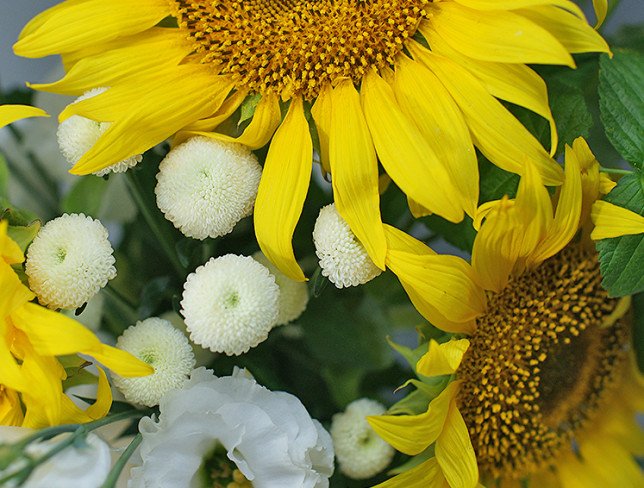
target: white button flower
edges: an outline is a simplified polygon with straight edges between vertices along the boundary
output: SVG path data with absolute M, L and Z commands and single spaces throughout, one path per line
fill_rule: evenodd
M 376 277 L 382 272 L 371 260 L 362 244 L 361 244 L 337 211 L 334 204 L 329 204 L 321 209 L 315 224 L 313 234 L 313 239 L 323 276 L 325 276 L 338 288 L 361 285 Z
M 163 397 L 160 403 L 160 414 L 158 422 L 148 417 L 143 418 L 139 425 L 143 438 L 140 448 L 142 465 L 132 470 L 131 488 L 153 487 L 158 488 L 195 487 L 202 486 L 205 477 L 215 474 L 202 472 L 202 466 L 215 464 L 211 458 L 218 448 L 222 450 L 220 464 L 228 462 L 257 488 L 326 488 L 333 469 L 333 448 L 329 435 L 316 420 L 312 420 L 302 403 L 295 396 L 282 392 L 273 392 L 259 385 L 245 371 L 237 370 L 230 376 L 216 378 L 210 370 L 199 368 L 193 372 L 190 381 L 180 390 L 174 390 Z
M 212 259 L 187 277 L 181 303 L 183 316 L 192 341 L 215 352 L 223 352 L 229 355 L 239 355 L 254 347 L 266 339 L 278 316 L 279 288 L 269 270 L 251 257 L 230 254 Z
M 98 140 L 109 128 L 111 124 L 108 122 L 98 122 L 79 115 L 73 115 L 61 123 L 58 128 L 57 134 L 58 144 L 61 152 L 70 165 L 74 164 L 88 151 L 95 145 Z M 98 176 L 102 176 L 111 172 L 118 173 L 125 172 L 130 168 L 135 166 L 142 161 L 142 155 L 138 154 L 93 173 Z M 73 103 L 77 103 L 101 94 L 108 90 L 105 88 L 96 88 L 85 93 L 76 99 Z
M 282 273 L 259 251 L 253 255 L 253 258 L 261 264 L 265 266 L 274 277 L 280 291 L 279 302 L 279 314 L 275 325 L 277 326 L 286 324 L 293 321 L 299 317 L 305 310 L 309 300 L 308 287 L 305 282 L 298 282 L 288 277 Z
M 171 222 L 187 236 L 198 239 L 213 238 L 230 233 L 239 220 L 251 214 L 257 193 L 262 170 L 256 158 L 248 148 L 239 144 L 223 142 L 204 137 L 194 137 L 173 149 L 160 164 L 155 192 L 158 207 Z
M 387 467 L 395 454 L 395 450 L 375 433 L 366 420 L 366 416 L 379 415 L 385 412 L 385 408 L 378 402 L 364 398 L 350 403 L 344 412 L 333 415 L 330 432 L 334 443 L 336 457 L 338 461 L 341 472 L 352 479 L 367 479 L 377 474 Z
M 29 286 L 42 304 L 52 308 L 76 309 L 92 298 L 108 281 L 116 276 L 115 261 L 112 247 L 108 240 L 108 233 L 101 222 L 83 214 L 65 214 L 45 224 L 28 249 L 25 270 L 29 280 Z
M 124 350 L 154 367 L 154 373 L 147 376 L 127 378 L 114 375 L 114 384 L 123 394 L 129 402 L 150 407 L 157 405 L 164 394 L 173 389 L 180 388 L 187 379 L 195 364 L 195 357 L 191 346 L 187 338 L 167 320 L 153 317 L 139 322 L 125 330 L 123 334 L 118 338 L 116 346 L 120 349 Z

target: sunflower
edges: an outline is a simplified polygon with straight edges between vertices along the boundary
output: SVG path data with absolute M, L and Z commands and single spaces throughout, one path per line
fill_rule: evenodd
M 447 378 L 448 384 L 425 408 L 398 410 L 406 415 L 389 414 L 370 418 L 370 423 L 381 436 L 401 452 L 420 456 L 412 468 L 382 484 L 382 488 L 419 486 L 463 488 L 483 486 L 587 488 L 644 486 L 644 477 L 633 457 L 644 455 L 644 435 L 634 416 L 644 409 L 644 377 L 638 372 L 631 344 L 630 297 L 611 298 L 602 287 L 598 259 L 588 232 L 595 220 L 594 239 L 643 232 L 643 217 L 598 200 L 615 185 L 603 173 L 583 138 L 566 148 L 565 180 L 557 196 L 556 211 L 539 175 L 530 168 L 522 177 L 516 199 L 505 198 L 482 206 L 475 222 L 479 229 L 473 248 L 472 266 L 427 251 L 419 256 L 423 244 L 394 230 L 396 250 L 388 254 L 388 264 L 406 272 L 401 279 L 422 312 L 429 302 L 434 306 L 426 313 L 439 328 L 460 333 L 441 343 L 432 339 L 415 366 L 419 377 L 434 385 Z M 444 297 L 427 297 L 423 287 L 445 288 Z M 460 318 L 449 310 L 456 298 L 463 301 Z M 467 291 L 452 291 L 445 283 L 456 283 L 455 275 Z
M 35 296 L 20 280 L 12 266 L 24 262 L 24 256 L 18 244 L 9 237 L 7 221 L 0 221 L 0 314 L 0 421 L 0 425 L 19 425 L 36 428 L 67 423 L 87 422 L 106 415 L 112 403 L 111 391 L 105 372 L 99 367 L 97 401 L 85 410 L 79 408 L 64 394 L 62 381 L 68 376 L 59 356 L 70 356 L 79 353 L 91 356 L 122 376 L 140 376 L 152 373 L 151 367 L 127 353 L 101 343 L 95 335 L 79 323 L 61 314 L 32 303 Z M 82 360 L 71 364 L 81 365 Z
M 499 100 L 522 106 L 546 118 L 551 124 L 551 155 L 557 146 L 557 134 L 548 104 L 545 82 L 525 63 L 539 63 L 575 66 L 571 53 L 608 52 L 607 43 L 588 25 L 580 9 L 570 0 L 361 0 L 283 1 L 141 0 L 135 10 L 128 0 L 67 0 L 37 16 L 24 29 L 14 47 L 15 53 L 32 58 L 61 53 L 68 73 L 56 83 L 32 86 L 37 89 L 77 95 L 97 87 L 110 87 L 105 93 L 68 106 L 60 120 L 76 115 L 111 124 L 109 129 L 72 169 L 74 174 L 87 174 L 136 155 L 176 134 L 175 143 L 195 134 L 238 142 L 256 150 L 270 142 L 255 207 L 255 231 L 262 251 L 283 273 L 296 280 L 306 279 L 294 256 L 291 240 L 304 203 L 310 179 L 314 140 L 318 142 L 321 165 L 331 173 L 336 206 L 378 267 L 385 269 L 386 240 L 379 209 L 378 161 L 415 207 L 455 222 L 475 213 L 478 196 L 478 172 L 474 146 L 499 167 L 522 175 L 528 165 L 535 168 L 547 184 L 561 184 L 561 168 Z M 237 138 L 217 129 L 243 106 L 254 116 Z

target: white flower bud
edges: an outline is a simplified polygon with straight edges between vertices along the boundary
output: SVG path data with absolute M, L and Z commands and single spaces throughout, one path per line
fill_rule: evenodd
M 191 345 L 186 337 L 168 321 L 153 317 L 139 322 L 125 330 L 123 334 L 118 338 L 116 346 L 150 365 L 154 368 L 154 372 L 147 376 L 127 378 L 114 375 L 114 384 L 123 394 L 129 402 L 150 407 L 157 405 L 164 394 L 173 389 L 181 388 L 186 381 L 195 364 L 195 360 Z
M 362 244 L 358 240 L 349 227 L 337 211 L 334 204 L 329 204 L 321 209 L 313 230 L 313 239 L 320 266 L 322 270 L 322 275 L 327 277 L 338 288 L 360 285 L 366 283 L 380 274 L 381 270 L 371 260 Z
M 112 247 L 108 240 L 108 233 L 101 222 L 83 214 L 65 214 L 45 224 L 27 250 L 26 272 L 31 290 L 37 295 L 41 303 L 51 308 L 75 309 L 81 306 L 92 298 L 108 281 L 116 276 L 115 261 Z
M 334 443 L 336 457 L 338 461 L 341 472 L 352 479 L 367 479 L 377 474 L 387 467 L 395 454 L 395 450 L 375 433 L 366 420 L 367 416 L 383 414 L 385 410 L 384 406 L 373 400 L 363 398 L 350 403 L 344 412 L 333 415 L 330 432 Z
M 278 316 L 279 288 L 268 269 L 250 257 L 230 254 L 212 259 L 188 276 L 184 289 L 181 311 L 192 340 L 214 352 L 223 352 L 229 355 L 237 355 L 246 352 L 266 339 Z
M 195 137 L 174 148 L 160 164 L 155 191 L 159 208 L 170 221 L 187 236 L 198 239 L 222 236 L 231 232 L 234 226 L 243 218 L 251 214 L 257 193 L 261 174 L 261 168 L 256 158 L 249 149 L 239 144 L 223 142 L 204 137 Z

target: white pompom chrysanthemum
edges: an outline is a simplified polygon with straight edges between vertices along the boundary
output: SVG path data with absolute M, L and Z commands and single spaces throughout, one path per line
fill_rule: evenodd
M 157 405 L 164 394 L 173 389 L 181 388 L 186 381 L 195 364 L 195 358 L 189 342 L 182 332 L 172 326 L 169 321 L 153 317 L 139 322 L 135 325 L 128 328 L 117 340 L 117 347 L 126 351 L 150 365 L 154 368 L 154 373 L 147 376 L 127 378 L 114 375 L 114 384 L 123 394 L 127 400 L 133 403 L 150 407 Z
M 369 478 L 377 474 L 387 467 L 395 454 L 395 450 L 375 433 L 366 420 L 367 416 L 384 414 L 385 408 L 379 402 L 364 398 L 350 403 L 344 412 L 333 415 L 330 432 L 334 443 L 336 457 L 341 471 L 347 476 L 354 479 L 364 479 Z
M 98 122 L 79 115 L 73 115 L 65 120 L 59 125 L 57 133 L 58 144 L 63 155 L 68 162 L 72 165 L 76 163 L 83 155 L 93 147 L 101 136 L 107 131 L 111 124 L 108 122 Z M 136 155 L 114 164 L 96 172 L 94 174 L 98 176 L 102 176 L 111 172 L 117 173 L 124 172 L 138 164 L 142 159 L 142 155 Z M 76 103 L 98 95 L 106 91 L 106 88 L 96 88 L 85 93 L 72 103 Z
M 41 303 L 53 308 L 76 309 L 89 300 L 116 275 L 115 262 L 111 245 L 108 240 L 108 233 L 101 222 L 83 214 L 65 214 L 45 224 L 27 250 L 26 272 L 31 290 L 37 295 Z
M 241 219 L 251 214 L 257 193 L 262 170 L 256 158 L 248 148 L 239 144 L 222 142 L 204 137 L 195 137 L 174 148 L 160 164 L 155 191 L 159 208 L 170 221 L 187 236 L 198 239 L 213 238 L 228 234 Z
M 250 257 L 229 254 L 218 258 L 213 258 L 187 277 L 181 305 L 187 328 L 193 341 L 215 352 L 223 352 L 229 355 L 238 355 L 247 351 L 266 339 L 278 316 L 279 288 L 268 269 Z
M 306 283 L 293 280 L 282 273 L 260 252 L 253 254 L 253 258 L 266 267 L 274 277 L 280 291 L 279 304 L 279 314 L 275 325 L 277 326 L 286 324 L 298 318 L 305 310 L 309 300 L 308 289 Z
M 321 209 L 313 230 L 313 239 L 320 266 L 322 270 L 322 275 L 327 277 L 338 288 L 364 284 L 377 276 L 382 272 L 371 260 L 362 244 L 358 240 L 349 227 L 337 211 L 334 204 L 329 204 Z

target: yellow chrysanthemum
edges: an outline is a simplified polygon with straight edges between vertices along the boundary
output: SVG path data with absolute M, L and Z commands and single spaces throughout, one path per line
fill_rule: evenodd
M 96 402 L 85 410 L 79 409 L 63 391 L 62 382 L 66 377 L 66 371 L 57 356 L 73 355 L 78 353 L 91 356 L 121 376 L 142 376 L 152 372 L 151 367 L 127 353 L 101 343 L 95 335 L 79 323 L 61 314 L 32 303 L 35 296 L 21 281 L 11 266 L 24 262 L 23 252 L 7 234 L 8 223 L 0 220 L 0 317 L 0 420 L 0 425 L 19 425 L 36 428 L 67 423 L 87 422 L 106 415 L 113 401 L 105 372 L 99 366 L 98 393 Z
M 75 95 L 97 87 L 111 87 L 105 93 L 69 106 L 60 116 L 63 120 L 75 114 L 111 123 L 110 128 L 73 168 L 72 173 L 88 174 L 144 151 L 176 133 L 175 143 L 193 134 L 237 142 L 256 149 L 270 143 L 255 207 L 255 229 L 262 252 L 288 276 L 301 281 L 305 278 L 294 256 L 291 239 L 305 199 L 310 178 L 313 147 L 311 127 L 317 135 L 322 166 L 332 177 L 336 207 L 378 267 L 385 269 L 386 241 L 379 210 L 378 161 L 396 184 L 409 196 L 413 206 L 457 222 L 475 211 L 478 198 L 478 172 L 474 146 L 498 166 L 521 175 L 532 166 L 548 184 L 561 184 L 561 169 L 532 135 L 503 106 L 498 99 L 528 108 L 551 122 L 551 155 L 558 141 L 544 82 L 526 63 L 575 66 L 570 53 L 609 52 L 606 42 L 588 25 L 580 9 L 570 0 L 505 0 L 281 1 L 141 0 L 134 9 L 128 0 L 67 0 L 39 15 L 26 26 L 14 48 L 16 53 L 31 58 L 61 53 L 68 72 L 61 81 L 33 88 Z M 259 97 L 252 119 L 237 138 L 218 133 L 218 125 L 230 118 L 248 96 Z M 289 109 L 282 121 L 280 100 Z
M 396 271 L 416 305 L 437 327 L 469 336 L 442 343 L 431 340 L 427 352 L 415 366 L 420 378 L 452 375 L 448 385 L 421 414 L 372 416 L 370 423 L 378 433 L 401 452 L 415 456 L 433 448 L 430 458 L 379 486 L 407 488 L 411 486 L 473 488 L 480 485 L 510 487 L 530 486 L 547 488 L 644 487 L 644 476 L 633 457 L 644 454 L 644 433 L 634 417 L 644 409 L 644 379 L 636 367 L 631 346 L 630 297 L 612 299 L 602 287 L 597 254 L 583 226 L 587 224 L 590 207 L 601 238 L 644 231 L 641 220 L 596 200 L 613 186 L 598 174 L 599 165 L 582 138 L 566 149 L 565 179 L 558 195 L 556 209 L 538 174 L 530 167 L 522 178 L 516 200 L 504 199 L 481 206 L 475 223 L 480 229 L 474 244 L 472 266 L 445 256 L 434 255 L 424 245 L 397 231 L 386 262 Z M 607 215 L 621 215 L 604 228 Z M 449 307 L 467 309 L 458 316 Z M 453 304 L 455 299 L 464 300 L 460 307 Z M 444 292 L 429 295 L 431 288 Z
M 35 107 L 22 105 L 2 105 L 0 108 L 0 128 L 24 118 L 37 117 L 45 117 L 49 115 L 41 109 Z

